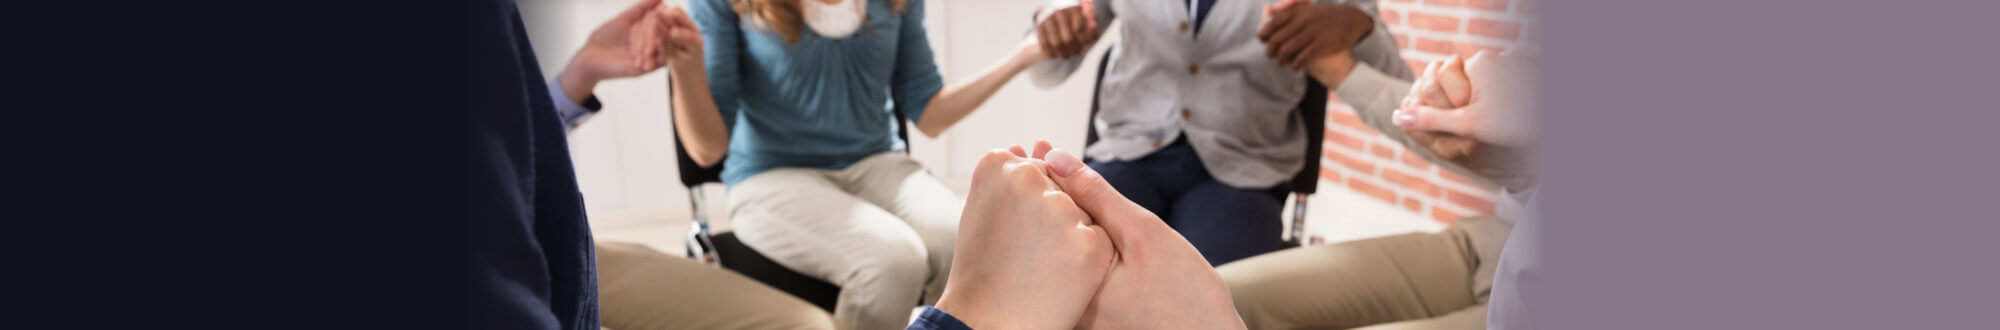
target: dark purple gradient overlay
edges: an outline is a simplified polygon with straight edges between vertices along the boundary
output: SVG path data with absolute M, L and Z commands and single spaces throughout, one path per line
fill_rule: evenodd
M 1524 289 L 1544 329 L 2000 329 L 2000 176 L 2000 69 L 2000 1 L 1692 1 L 1542 0 L 1536 8 L 1542 40 L 1541 187 L 1543 286 Z

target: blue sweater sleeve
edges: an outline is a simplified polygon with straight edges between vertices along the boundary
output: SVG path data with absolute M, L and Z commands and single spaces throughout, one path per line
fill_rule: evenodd
M 927 307 L 916 320 L 905 329 L 908 330 L 971 330 L 971 328 L 945 311 L 932 307 Z
M 896 64 L 891 86 L 892 98 L 898 109 L 913 122 L 919 120 L 931 100 L 945 85 L 936 65 L 933 52 L 928 42 L 924 20 L 925 0 L 912 0 L 907 2 L 899 32 L 897 48 Z
M 545 81 L 559 118 L 568 130 L 574 130 L 584 121 L 589 118 L 603 107 L 595 95 L 591 95 L 581 104 L 571 101 L 565 90 L 554 77 Z
M 688 5 L 690 18 L 694 20 L 704 41 L 704 66 L 713 101 L 726 127 L 734 127 L 741 100 L 742 85 L 741 80 L 741 59 L 743 55 L 743 42 L 738 16 L 726 0 L 690 0 Z

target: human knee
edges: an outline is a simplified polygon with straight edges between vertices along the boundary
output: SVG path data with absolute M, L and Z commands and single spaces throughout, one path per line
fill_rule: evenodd
M 931 271 L 928 259 L 928 254 L 921 246 L 907 247 L 900 246 L 893 249 L 885 249 L 872 253 L 859 263 L 855 269 L 854 280 L 860 283 L 909 283 L 910 287 L 921 287 L 928 277 Z

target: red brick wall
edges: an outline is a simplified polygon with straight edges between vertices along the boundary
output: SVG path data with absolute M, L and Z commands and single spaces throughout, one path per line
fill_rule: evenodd
M 1349 107 L 1336 101 L 1330 103 L 1321 177 L 1326 181 L 1447 224 L 1462 216 L 1492 213 L 1497 190 L 1447 172 L 1411 153 L 1373 129 L 1362 124 Z M 1380 16 L 1402 49 L 1402 55 L 1414 69 L 1421 70 L 1427 63 L 1444 59 L 1455 53 L 1468 55 L 1476 51 L 1532 48 L 1533 9 L 1535 0 L 1384 0 L 1379 3 Z

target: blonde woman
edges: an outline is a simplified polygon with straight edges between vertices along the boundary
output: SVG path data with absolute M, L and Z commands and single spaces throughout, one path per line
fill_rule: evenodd
M 901 111 L 925 136 L 936 136 L 970 113 L 1009 79 L 1040 59 L 1039 50 L 1030 42 L 966 85 L 945 86 L 924 31 L 924 0 L 691 0 L 686 13 L 670 13 L 666 59 L 672 80 L 675 126 L 692 159 L 705 166 L 722 165 L 733 226 L 743 242 L 786 267 L 842 287 L 834 318 L 852 329 L 890 329 L 904 327 L 914 307 L 936 301 L 947 277 L 963 199 L 900 151 L 906 147 L 894 137 L 900 126 L 890 111 Z

